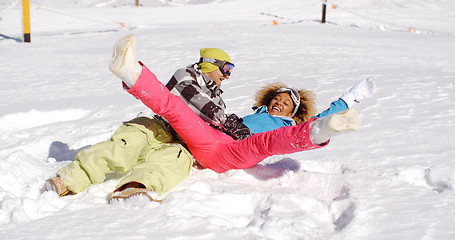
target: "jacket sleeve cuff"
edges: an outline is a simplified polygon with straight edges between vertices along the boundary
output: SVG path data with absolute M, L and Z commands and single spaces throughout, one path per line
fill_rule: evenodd
M 356 103 L 356 99 L 354 95 L 349 93 L 349 92 L 344 94 L 339 98 L 342 99 L 348 106 L 348 108 L 350 108 Z

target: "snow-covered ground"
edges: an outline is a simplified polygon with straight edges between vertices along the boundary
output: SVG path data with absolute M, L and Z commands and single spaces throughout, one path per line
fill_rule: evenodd
M 31 2 L 31 43 L 22 43 L 22 1 L 0 0 L 0 239 L 356 239 L 418 239 L 447 240 L 455 238 L 455 151 L 453 145 L 455 141 L 455 47 L 455 2 L 451 0 L 329 0 L 326 25 L 318 23 L 321 17 L 321 0 L 142 0 L 143 7 L 136 8 L 133 0 L 37 0 Z M 45 180 L 71 161 L 78 150 L 109 138 L 122 121 L 128 120 L 147 108 L 123 91 L 120 82 L 107 68 L 114 41 L 125 34 L 137 34 L 139 58 L 164 82 L 179 68 L 197 61 L 200 47 L 220 47 L 229 53 L 237 67 L 229 80 L 223 83 L 228 110 L 243 115 L 251 113 L 252 95 L 261 86 L 272 81 L 282 81 L 294 87 L 308 89 L 317 93 L 320 111 L 359 80 L 369 77 L 376 79 L 377 89 L 375 97 L 355 107 L 361 114 L 363 125 L 359 131 L 334 138 L 326 148 L 267 159 L 255 168 L 218 174 L 208 170 L 194 170 L 189 178 L 172 191 L 161 204 L 149 204 L 140 208 L 107 205 L 106 198 L 120 180 L 116 176 L 77 195 L 58 198 L 55 193 L 43 191 Z

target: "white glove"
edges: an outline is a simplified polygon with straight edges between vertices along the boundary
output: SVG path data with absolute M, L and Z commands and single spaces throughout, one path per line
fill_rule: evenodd
M 343 94 L 340 98 L 344 100 L 347 104 L 349 108 L 357 102 L 358 103 L 368 98 L 374 94 L 375 90 L 375 83 L 373 79 L 367 79 L 360 81 L 353 86 L 349 91 Z

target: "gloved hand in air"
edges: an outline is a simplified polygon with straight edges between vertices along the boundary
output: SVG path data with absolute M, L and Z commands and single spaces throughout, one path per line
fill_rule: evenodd
M 344 100 L 348 106 L 349 108 L 356 103 L 357 103 L 361 102 L 370 97 L 375 93 L 375 83 L 373 79 L 366 79 L 356 83 L 349 91 L 343 94 L 340 98 Z

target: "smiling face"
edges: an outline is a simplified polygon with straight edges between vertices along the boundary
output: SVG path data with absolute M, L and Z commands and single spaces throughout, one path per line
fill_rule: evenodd
M 267 109 L 270 115 L 281 116 L 285 116 L 292 117 L 293 110 L 294 108 L 294 104 L 289 94 L 287 93 L 278 93 L 272 100 L 269 104 Z
M 227 76 L 223 75 L 219 69 L 216 70 L 208 73 L 205 73 L 205 75 L 212 79 L 216 84 L 220 86 L 224 80 L 229 79 L 229 78 L 228 74 Z

